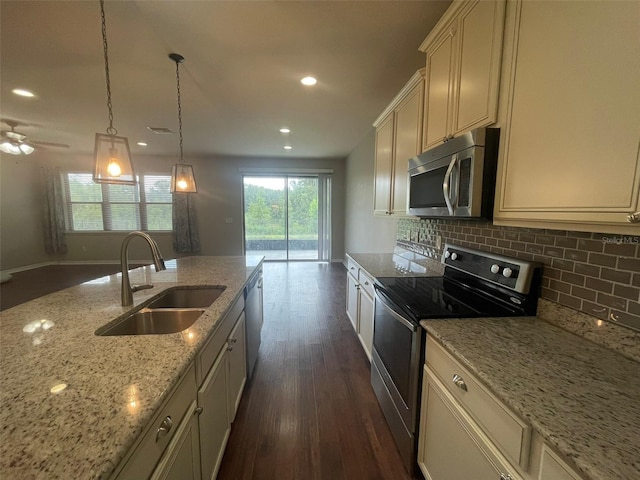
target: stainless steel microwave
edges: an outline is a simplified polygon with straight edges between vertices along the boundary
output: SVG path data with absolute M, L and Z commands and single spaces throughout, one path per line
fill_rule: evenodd
M 474 130 L 450 140 L 409 160 L 408 183 L 408 202 L 407 213 L 422 217 L 464 217 L 471 218 L 478 217 L 491 218 L 493 209 L 499 138 L 499 128 L 484 128 Z

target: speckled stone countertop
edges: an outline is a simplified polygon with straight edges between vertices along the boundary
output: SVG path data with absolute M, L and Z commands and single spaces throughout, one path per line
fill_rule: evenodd
M 506 318 L 428 320 L 420 322 L 422 326 L 509 406 L 533 427 L 547 443 L 571 460 L 585 477 L 593 480 L 640 479 L 640 364 L 617 353 L 534 317 Z
M 435 261 L 409 251 L 396 248 L 395 253 L 350 253 L 346 256 L 351 258 L 361 267 L 371 275 L 375 277 L 422 276 L 439 276 L 443 274 L 444 269 L 443 265 Z
M 241 295 L 246 282 L 263 260 L 260 256 L 241 257 L 190 257 L 167 262 L 167 270 L 156 273 L 150 266 L 130 271 L 131 284 L 152 283 L 155 288 L 134 293 L 134 307 L 120 306 L 120 274 L 104 277 L 33 300 L 0 313 L 0 478 L 39 479 L 106 479 L 126 454 L 171 389 L 187 369 L 205 340 L 217 327 L 218 321 Z M 95 336 L 95 330 L 170 287 L 186 285 L 225 285 L 225 291 L 188 330 L 177 334 L 128 336 Z M 51 388 L 62 383 L 69 387 L 53 394 Z

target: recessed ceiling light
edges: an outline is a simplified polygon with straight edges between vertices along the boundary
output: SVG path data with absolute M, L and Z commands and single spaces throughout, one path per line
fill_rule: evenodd
M 138 142 L 137 145 L 141 146 L 146 147 L 148 144 L 144 142 Z
M 281 128 L 279 131 L 282 133 L 290 133 L 290 129 L 288 128 Z
M 17 89 L 13 89 L 12 92 L 17 95 L 25 97 L 33 97 L 36 95 L 32 92 L 24 89 L 16 88 Z
M 308 86 L 312 86 L 316 84 L 317 83 L 317 79 L 311 76 L 309 76 L 302 78 L 301 81 L 302 84 Z
M 285 145 L 284 148 L 286 150 L 291 150 L 292 148 L 293 147 L 289 145 Z

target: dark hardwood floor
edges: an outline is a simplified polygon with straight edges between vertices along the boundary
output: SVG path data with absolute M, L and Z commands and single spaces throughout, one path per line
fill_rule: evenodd
M 4 310 L 51 293 L 100 277 L 120 272 L 121 268 L 119 264 L 103 264 L 83 265 L 51 265 L 14 273 L 11 280 L 0 285 L 0 310 Z M 130 269 L 141 265 L 131 264 Z
M 402 480 L 411 478 L 405 469 L 370 384 L 370 364 L 345 313 L 346 269 L 340 264 L 303 263 L 266 263 L 264 269 L 264 323 L 261 346 L 253 377 L 247 386 L 234 423 L 218 478 L 224 480 L 259 479 L 296 480 L 307 479 L 328 480 L 385 479 Z

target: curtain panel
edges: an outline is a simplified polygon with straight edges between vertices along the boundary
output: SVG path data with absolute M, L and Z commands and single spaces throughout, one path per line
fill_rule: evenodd
M 192 253 L 200 251 L 200 244 L 195 205 L 195 200 L 190 193 L 175 193 L 173 196 L 173 207 L 172 211 L 173 229 L 173 247 L 176 252 L 183 253 Z
M 42 167 L 42 178 L 44 202 L 44 215 L 43 219 L 44 229 L 44 238 L 45 252 L 48 254 L 63 254 L 67 253 L 67 247 L 65 237 L 65 225 L 63 195 L 61 175 L 58 169 L 51 167 Z

